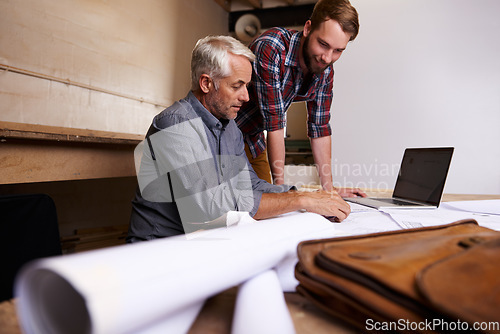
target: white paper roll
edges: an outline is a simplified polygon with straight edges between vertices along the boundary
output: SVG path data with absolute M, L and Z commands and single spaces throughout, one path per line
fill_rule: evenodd
M 284 334 L 291 334 L 295 333 L 294 325 L 286 304 L 277 274 L 274 270 L 269 270 L 244 282 L 239 288 L 235 308 L 232 326 L 232 334 L 273 334 L 277 333 Z
M 201 303 L 207 298 L 239 284 L 259 273 L 275 267 L 295 253 L 298 242 L 320 235 L 322 231 L 331 231 L 333 224 L 315 213 L 297 213 L 241 226 L 197 232 L 197 237 L 189 239 L 185 236 L 173 237 L 76 254 L 37 260 L 24 267 L 17 278 L 15 287 L 20 325 L 26 333 L 64 334 L 69 333 L 126 333 L 137 332 L 162 321 L 182 310 Z

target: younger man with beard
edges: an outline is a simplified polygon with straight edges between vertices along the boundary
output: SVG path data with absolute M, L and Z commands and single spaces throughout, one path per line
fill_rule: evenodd
M 321 184 L 326 191 L 337 190 L 341 196 L 366 196 L 357 189 L 334 189 L 331 171 L 331 144 L 330 111 L 333 95 L 333 64 L 347 47 L 348 42 L 354 40 L 358 33 L 359 27 L 357 11 L 347 0 L 320 0 L 315 6 L 310 20 L 306 22 L 302 32 L 281 28 L 273 28 L 258 37 L 249 47 L 257 57 L 253 64 L 252 82 L 249 88 L 250 101 L 244 105 L 238 114 L 236 121 L 244 136 L 246 153 L 255 171 L 260 178 L 279 185 L 284 183 L 283 173 L 285 156 L 284 129 L 286 125 L 286 112 L 292 102 L 307 101 L 308 117 L 308 135 L 311 139 L 311 146 L 315 162 L 318 168 Z M 263 132 L 267 130 L 267 144 Z

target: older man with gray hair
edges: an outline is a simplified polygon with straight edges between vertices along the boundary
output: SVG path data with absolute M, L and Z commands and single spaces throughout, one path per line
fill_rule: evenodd
M 143 143 L 136 150 L 141 159 L 138 175 L 139 186 L 134 199 L 127 242 L 148 240 L 191 232 L 201 228 L 225 226 L 227 222 L 217 219 L 231 211 L 246 211 L 255 219 L 263 219 L 298 210 L 305 210 L 342 220 L 350 213 L 350 207 L 337 193 L 324 191 L 310 192 L 298 192 L 285 185 L 273 185 L 259 179 L 248 162 L 244 149 L 243 137 L 234 120 L 243 104 L 249 100 L 247 88 L 252 76 L 252 63 L 255 57 L 249 49 L 234 38 L 227 36 L 208 36 L 198 41 L 192 53 L 191 69 L 192 85 L 191 90 L 185 98 L 178 101 L 155 117 Z

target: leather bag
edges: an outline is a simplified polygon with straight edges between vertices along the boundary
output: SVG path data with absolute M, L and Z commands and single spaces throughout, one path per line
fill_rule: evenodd
M 297 291 L 325 311 L 367 332 L 392 332 L 425 333 L 459 331 L 472 332 L 475 328 L 482 332 L 498 332 L 500 320 L 500 233 L 478 225 L 475 220 L 463 220 L 452 224 L 363 235 L 301 242 L 298 246 L 298 263 L 295 269 L 295 275 L 299 282 Z

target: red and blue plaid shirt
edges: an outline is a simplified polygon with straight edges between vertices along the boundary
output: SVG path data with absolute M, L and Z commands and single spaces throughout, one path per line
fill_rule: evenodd
M 272 28 L 259 37 L 249 46 L 256 56 L 253 66 L 253 72 L 252 81 L 249 87 L 250 101 L 245 104 L 239 112 L 236 121 L 254 157 L 263 152 L 266 146 L 263 130 L 274 131 L 286 127 L 286 112 L 292 102 L 307 101 L 308 119 L 307 123 L 308 137 L 313 138 L 331 135 L 330 120 L 330 111 L 333 95 L 333 66 L 328 67 L 323 73 L 314 75 L 308 88 L 304 95 L 299 94 L 304 79 L 304 75 L 299 63 L 299 49 L 302 32 L 281 28 Z

